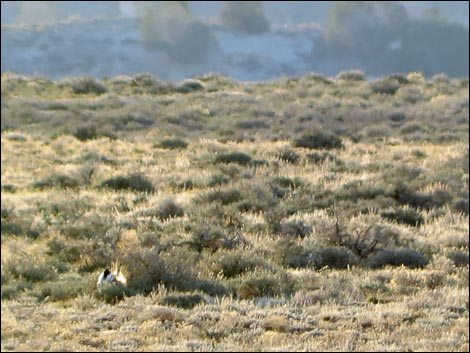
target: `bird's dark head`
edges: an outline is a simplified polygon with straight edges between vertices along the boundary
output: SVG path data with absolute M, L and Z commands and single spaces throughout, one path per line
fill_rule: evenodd
M 103 273 L 104 274 L 104 278 L 105 278 L 110 274 L 110 270 L 106 268 Z

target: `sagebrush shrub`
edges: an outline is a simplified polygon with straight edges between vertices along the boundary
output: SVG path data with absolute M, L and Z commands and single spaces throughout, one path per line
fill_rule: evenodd
M 215 163 L 233 163 L 241 165 L 247 165 L 252 159 L 252 157 L 244 153 L 238 152 L 232 152 L 234 153 L 222 154 L 217 156 L 215 160 Z
M 242 199 L 242 195 L 240 191 L 236 189 L 230 188 L 226 189 L 215 190 L 208 192 L 206 196 L 206 200 L 209 202 L 219 202 L 223 205 L 227 205 L 241 200 Z
M 316 261 L 317 259 L 315 255 L 312 251 L 309 251 L 302 246 L 298 245 L 291 241 L 279 241 L 275 246 L 273 250 L 273 254 L 274 260 L 282 266 L 287 267 L 298 268 L 302 268 L 312 266 L 316 266 L 317 262 Z
M 386 219 L 398 222 L 398 223 L 412 225 L 410 226 L 418 227 L 424 223 L 424 219 L 422 215 L 418 212 L 412 209 L 398 209 L 396 210 L 392 210 L 381 212 L 381 216 Z
M 296 152 L 290 148 L 284 148 L 279 151 L 277 155 L 277 158 L 284 162 L 295 164 L 300 160 L 300 155 Z
M 135 173 L 128 176 L 119 176 L 105 180 L 101 185 L 115 190 L 130 190 L 146 192 L 153 192 L 154 188 L 153 184 L 144 176 L 140 173 Z
M 174 294 L 170 295 L 166 295 L 162 300 L 164 305 L 174 306 L 179 307 L 185 309 L 191 309 L 198 305 L 202 303 L 206 303 L 206 300 L 204 296 L 200 294 Z
M 371 83 L 370 85 L 372 92 L 380 94 L 388 94 L 393 95 L 400 88 L 400 84 L 397 79 L 391 78 L 383 78 Z
M 44 262 L 24 254 L 13 257 L 6 261 L 2 266 L 2 270 L 9 274 L 14 278 L 21 279 L 33 282 L 49 281 L 57 278 L 57 273 L 55 269 L 50 265 Z
M 189 144 L 185 141 L 181 139 L 177 138 L 172 138 L 174 139 L 166 139 L 161 141 L 160 144 L 156 145 L 156 147 L 158 147 L 168 149 L 183 149 L 187 147 L 188 145 Z
M 169 198 L 165 200 L 158 206 L 157 213 L 158 217 L 163 220 L 170 219 L 168 218 L 175 217 L 180 217 L 184 216 L 184 212 L 183 208 L 172 199 L 170 198 Z
M 388 265 L 393 266 L 404 266 L 412 268 L 421 268 L 427 265 L 429 261 L 424 255 L 414 250 L 382 250 L 366 259 L 365 264 L 372 268 L 380 268 Z
M 337 136 L 323 132 L 314 132 L 316 133 L 306 134 L 294 140 L 294 147 L 301 147 L 311 149 L 336 149 L 343 148 L 344 146 L 341 139 Z
M 343 70 L 345 71 L 340 71 L 337 76 L 338 81 L 339 80 L 352 81 L 365 81 L 366 79 L 364 72 L 360 70 Z
M 358 260 L 357 256 L 348 249 L 340 248 L 326 248 L 319 251 L 317 255 L 318 259 L 317 262 L 317 266 L 322 267 L 327 266 L 330 268 L 343 269 L 349 266 L 357 264 Z
M 62 188 L 74 188 L 80 185 L 79 181 L 74 178 L 67 175 L 61 174 L 53 174 L 43 179 L 33 183 L 33 187 L 38 189 L 53 188 L 51 187 Z
M 211 270 L 215 275 L 220 274 L 226 278 L 230 278 L 238 276 L 246 272 L 254 270 L 256 268 L 267 268 L 267 265 L 263 259 L 259 257 L 239 251 L 235 251 L 225 252 L 225 251 L 220 254 L 214 254 L 216 255 L 211 266 Z
M 104 93 L 108 91 L 107 87 L 102 84 L 98 82 L 92 77 L 86 77 L 75 80 L 71 84 L 72 90 L 74 94 L 92 94 L 99 95 Z
M 205 89 L 205 87 L 203 83 L 197 80 L 191 79 L 187 79 L 182 82 L 176 87 L 176 91 L 180 93 L 189 93 L 197 91 L 200 91 Z
M 292 294 L 294 282 L 288 274 L 282 272 L 276 273 L 269 273 L 257 271 L 253 272 L 250 272 L 243 276 L 236 279 L 235 290 L 235 294 L 241 299 L 251 299 L 259 297 L 278 297 L 284 295 Z

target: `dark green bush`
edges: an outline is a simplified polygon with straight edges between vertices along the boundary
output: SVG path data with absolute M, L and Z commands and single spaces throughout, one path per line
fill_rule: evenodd
M 234 153 L 224 154 L 218 155 L 215 160 L 215 163 L 235 163 L 241 165 L 247 165 L 252 160 L 251 156 L 248 155 L 244 153 L 238 152 L 232 152 Z
M 455 266 L 460 267 L 464 267 L 469 265 L 469 253 L 467 252 L 461 251 L 457 250 L 459 251 L 453 251 L 451 252 L 447 255 L 449 259 L 451 259 Z
M 191 240 L 191 245 L 193 249 L 200 253 L 204 249 L 208 249 L 214 252 L 222 248 L 225 248 L 229 245 L 227 236 L 223 230 L 217 227 L 210 227 L 206 226 L 194 230 Z
M 185 309 L 192 309 L 197 305 L 202 303 L 206 303 L 204 296 L 199 294 L 171 294 L 173 295 L 168 295 L 164 297 L 163 302 L 166 305 L 179 307 Z
M 241 200 L 242 199 L 242 195 L 240 191 L 239 190 L 230 188 L 231 189 L 224 189 L 211 191 L 207 193 L 206 197 L 207 201 L 212 202 L 219 202 L 223 205 L 227 205 Z
M 372 92 L 380 94 L 386 94 L 393 95 L 400 88 L 400 84 L 397 79 L 389 78 L 383 78 L 371 83 L 370 85 Z
M 315 153 L 310 153 L 306 155 L 307 160 L 316 164 L 317 164 L 321 163 L 325 161 L 340 162 L 335 155 L 331 154 L 327 152 L 323 152 L 317 153 L 319 152 L 313 152 Z
M 160 219 L 164 220 L 168 219 L 172 217 L 180 217 L 184 216 L 184 209 L 173 200 L 171 199 L 165 199 L 158 207 L 157 214 Z
M 393 112 L 395 113 L 391 113 L 388 118 L 392 121 L 397 123 L 399 122 L 403 122 L 407 117 L 405 113 L 401 112 Z
M 345 71 L 340 71 L 337 76 L 338 81 L 339 80 L 352 81 L 365 81 L 366 79 L 364 72 L 360 70 L 343 70 Z
M 235 251 L 228 252 L 224 252 L 221 254 L 218 253 L 211 266 L 211 270 L 214 275 L 220 274 L 226 278 L 230 278 L 238 276 L 246 272 L 254 270 L 256 268 L 267 268 L 267 265 L 263 259 L 252 255 L 241 252 Z
M 175 138 L 173 139 L 166 139 L 160 142 L 161 143 L 157 145 L 154 147 L 158 147 L 168 149 L 183 149 L 187 147 L 188 145 L 188 143 L 181 139 Z
M 1 234 L 4 235 L 4 234 L 7 235 L 7 234 L 12 235 L 19 235 L 23 233 L 23 231 L 22 227 L 14 223 L 1 221 Z
M 175 91 L 175 90 L 172 84 L 159 80 L 152 75 L 147 73 L 142 73 L 144 74 L 139 74 L 133 77 L 130 83 L 131 87 L 135 87 L 134 90 L 137 89 L 143 93 L 144 92 L 152 94 L 165 94 L 170 93 Z
M 429 261 L 424 255 L 416 251 L 412 250 L 382 250 L 366 259 L 366 265 L 372 268 L 379 268 L 384 267 L 388 265 L 393 266 L 404 266 L 412 268 L 421 268 L 427 265 Z
M 38 189 L 42 189 L 55 187 L 60 188 L 74 188 L 79 186 L 79 181 L 69 176 L 62 174 L 55 174 L 33 183 L 33 187 Z
M 301 147 L 311 149 L 334 149 L 343 148 L 344 146 L 341 139 L 337 136 L 330 134 L 322 132 L 314 132 L 316 133 L 308 134 L 304 135 L 298 138 L 294 142 L 294 147 Z
M 301 220 L 295 220 L 287 221 L 283 220 L 280 224 L 279 234 L 286 237 L 296 237 L 303 238 L 312 232 L 312 228 L 306 224 Z
M 206 294 L 212 296 L 224 296 L 228 295 L 228 291 L 226 287 L 222 284 L 215 280 L 199 279 L 195 282 L 194 286 L 194 290 L 201 291 Z
M 122 300 L 127 296 L 131 296 L 137 293 L 127 287 L 115 285 L 117 286 L 108 286 L 94 292 L 94 296 L 108 304 L 116 304 Z
M 278 297 L 284 295 L 288 295 L 292 293 L 294 284 L 293 281 L 288 274 L 282 272 L 278 273 L 265 273 L 256 271 L 254 272 L 250 272 L 241 277 L 236 277 L 235 292 L 240 299 L 251 299 L 259 297 Z
M 255 128 L 265 129 L 269 128 L 269 125 L 265 122 L 261 120 L 248 120 L 246 121 L 241 121 L 236 123 L 235 126 L 235 127 L 243 129 L 257 129 Z
M 280 241 L 275 245 L 273 254 L 275 261 L 284 267 L 298 268 L 302 268 L 316 265 L 316 258 L 312 252 L 307 250 L 300 245 L 298 245 L 291 241 Z
M 79 127 L 75 129 L 72 133 L 72 135 L 76 137 L 78 140 L 83 141 L 99 138 L 99 135 L 95 126 L 82 126 L 84 127 Z
M 57 273 L 53 267 L 43 262 L 37 260 L 32 257 L 28 256 L 26 254 L 22 255 L 16 256 L 10 259 L 2 266 L 2 270 L 10 274 L 13 278 L 22 279 L 33 282 L 48 281 L 53 280 L 57 277 Z
M 300 155 L 296 152 L 293 150 L 289 148 L 285 148 L 280 151 L 279 152 L 276 157 L 282 161 L 289 163 L 296 164 L 300 159 Z
M 92 77 L 84 77 L 79 79 L 72 82 L 71 84 L 72 90 L 74 94 L 92 94 L 99 95 L 104 93 L 109 90 L 105 86 L 98 82 Z
M 204 90 L 205 88 L 204 84 L 196 80 L 191 79 L 187 79 L 182 82 L 176 87 L 176 91 L 180 93 L 190 93 L 192 92 Z
M 381 213 L 382 217 L 389 220 L 395 221 L 402 224 L 407 224 L 415 227 L 419 227 L 424 223 L 424 219 L 422 215 L 416 211 L 412 209 L 398 209 L 396 210 L 385 211 Z
M 467 198 L 459 198 L 453 202 L 453 208 L 457 211 L 465 214 L 469 214 L 469 199 Z
M 322 267 L 327 266 L 330 268 L 343 269 L 348 267 L 357 263 L 357 258 L 349 249 L 339 248 L 325 248 L 327 249 L 320 250 L 317 255 L 319 259 L 317 265 L 317 266 Z
M 207 185 L 210 187 L 211 187 L 228 183 L 230 180 L 231 179 L 222 174 L 217 174 L 212 176 L 211 176 L 210 180 L 209 180 Z
M 74 298 L 83 293 L 90 291 L 90 284 L 85 281 L 81 279 L 73 278 L 75 279 L 62 279 L 58 281 L 44 283 L 40 286 L 39 290 L 36 294 L 36 296 L 39 300 L 43 300 L 47 297 L 49 301 L 61 301 L 70 299 Z
M 154 187 L 152 183 L 140 173 L 136 173 L 129 176 L 119 176 L 105 180 L 101 185 L 104 187 L 110 188 L 114 190 L 130 190 L 146 192 L 154 192 Z
M 380 187 L 375 186 L 366 184 L 360 181 L 354 180 L 343 185 L 342 188 L 337 191 L 336 196 L 337 200 L 350 200 L 356 203 L 358 199 L 373 199 L 381 195 L 385 195 L 386 191 Z
M 284 188 L 288 188 L 293 190 L 303 185 L 299 178 L 296 178 L 292 179 L 288 177 L 280 176 L 273 178 L 273 182 L 274 184 Z

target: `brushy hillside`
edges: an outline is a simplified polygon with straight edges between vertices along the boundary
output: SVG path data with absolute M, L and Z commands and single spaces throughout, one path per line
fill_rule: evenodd
M 441 74 L 428 80 L 418 73 L 392 75 L 368 82 L 361 71 L 346 71 L 333 78 L 315 74 L 270 82 L 242 83 L 213 73 L 171 85 L 148 74 L 97 79 L 83 77 L 56 82 L 41 78 L 4 74 L 1 83 L 2 173 L 1 230 L 2 240 L 1 293 L 2 351 L 61 350 L 96 351 L 313 351 L 317 350 L 380 351 L 468 351 L 469 215 L 469 93 L 468 79 L 451 79 Z M 127 288 L 96 291 L 98 273 L 117 262 L 128 270 Z

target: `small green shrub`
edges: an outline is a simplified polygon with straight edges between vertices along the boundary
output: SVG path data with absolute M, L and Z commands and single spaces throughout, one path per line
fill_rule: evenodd
M 207 186 L 211 187 L 225 184 L 229 182 L 230 180 L 231 179 L 222 174 L 215 174 L 217 175 L 212 175 L 207 184 Z
M 79 186 L 79 181 L 69 176 L 62 174 L 54 174 L 36 182 L 33 183 L 33 187 L 39 189 L 43 189 L 55 187 L 60 188 L 74 188 Z
M 172 217 L 180 217 L 184 216 L 184 209 L 173 200 L 171 199 L 165 199 L 158 207 L 157 214 L 160 219 L 164 220 L 168 219 Z
M 128 288 L 123 286 L 116 285 L 114 286 L 107 286 L 95 291 L 94 294 L 96 298 L 103 301 L 108 304 L 116 304 L 122 300 L 123 300 L 125 296 L 130 296 L 135 294 L 135 292 Z
M 280 160 L 284 162 L 295 164 L 300 160 L 300 156 L 298 153 L 293 150 L 289 148 L 285 148 L 281 150 L 280 150 L 276 157 Z
M 168 295 L 163 298 L 163 304 L 171 306 L 174 306 L 185 309 L 191 309 L 198 305 L 202 303 L 206 303 L 206 300 L 203 295 L 199 294 L 171 294 L 173 295 Z
M 261 120 L 249 120 L 245 121 L 241 121 L 236 123 L 235 126 L 236 128 L 247 129 L 265 129 L 269 128 L 269 124 Z
M 406 120 L 407 118 L 406 114 L 402 112 L 392 112 L 388 117 L 390 120 L 396 123 L 402 122 Z
M 109 90 L 102 84 L 98 82 L 92 77 L 83 77 L 72 82 L 71 84 L 72 90 L 74 94 L 90 94 L 101 95 Z
M 211 266 L 211 270 L 214 275 L 220 274 L 226 278 L 230 278 L 238 276 L 246 272 L 254 270 L 256 268 L 267 268 L 267 265 L 263 259 L 256 256 L 249 255 L 242 252 L 234 251 L 228 252 L 223 252 L 215 257 Z
M 224 154 L 218 155 L 215 160 L 215 163 L 233 163 L 241 165 L 247 165 L 252 160 L 251 156 L 248 155 L 244 153 L 238 152 L 233 152 L 235 153 Z
M 18 235 L 23 234 L 23 228 L 20 226 L 14 223 L 10 222 L 6 222 L 2 221 L 1 224 L 1 234 L 4 235 Z
M 334 155 L 328 152 L 323 152 L 317 153 L 319 152 L 315 152 L 313 153 L 306 154 L 306 156 L 307 160 L 313 163 L 318 164 L 322 163 L 325 161 L 329 161 L 337 163 L 340 163 L 340 160 Z
M 188 143 L 181 139 L 175 138 L 173 139 L 166 139 L 160 142 L 161 143 L 157 145 L 154 147 L 158 147 L 168 149 L 183 149 L 187 147 L 188 145 Z
M 343 185 L 341 189 L 336 192 L 336 198 L 339 200 L 350 200 L 356 202 L 360 199 L 373 199 L 379 196 L 387 194 L 383 188 L 371 185 L 366 184 L 360 181 L 354 180 Z
M 57 276 L 57 273 L 53 267 L 43 262 L 39 261 L 34 258 L 25 254 L 16 256 L 6 261 L 2 268 L 5 272 L 10 274 L 13 278 L 22 279 L 33 282 L 37 282 L 54 280 Z
M 299 268 L 303 268 L 316 265 L 316 258 L 314 253 L 305 249 L 302 245 L 298 245 L 291 241 L 283 241 L 277 242 L 274 248 L 273 256 L 275 261 L 279 264 L 284 267 Z
M 337 76 L 338 81 L 339 80 L 350 81 L 365 81 L 366 79 L 364 72 L 360 70 L 343 70 L 345 71 L 340 71 Z
M 78 140 L 83 141 L 99 138 L 99 135 L 95 126 L 91 125 L 92 126 L 85 126 L 76 128 L 72 133 L 72 135 L 76 137 Z
M 370 85 L 372 92 L 379 94 L 385 94 L 394 95 L 396 91 L 400 88 L 400 84 L 397 79 L 389 78 L 383 78 L 371 83 Z
M 50 301 L 61 301 L 66 300 L 77 297 L 77 296 L 90 290 L 89 283 L 80 279 L 65 279 L 57 281 L 44 283 L 40 286 L 39 290 L 36 294 L 36 296 L 39 300 L 43 300 L 46 298 Z
M 308 134 L 304 135 L 298 138 L 294 142 L 294 147 L 301 147 L 311 149 L 336 149 L 343 148 L 344 146 L 341 139 L 337 136 L 330 134 L 322 132 L 314 132 L 316 133 Z
M 380 268 L 384 267 L 388 265 L 393 266 L 404 266 L 412 268 L 421 268 L 427 265 L 429 261 L 424 255 L 416 251 L 412 250 L 382 250 L 366 259 L 366 265 L 372 268 Z
M 193 249 L 200 253 L 204 249 L 208 249 L 214 252 L 222 248 L 225 248 L 229 245 L 227 236 L 223 230 L 217 227 L 210 227 L 207 226 L 193 230 L 191 241 L 191 245 Z
M 305 222 L 301 220 L 297 220 L 285 221 L 285 220 L 280 223 L 280 227 L 279 232 L 282 236 L 289 237 L 296 237 L 303 238 L 311 233 L 312 229 L 309 225 L 305 224 Z
M 290 179 L 292 178 L 282 176 L 278 176 L 273 178 L 273 182 L 274 184 L 284 188 L 288 188 L 293 190 L 297 188 L 302 186 L 302 181 L 298 178 Z
M 203 83 L 197 80 L 189 79 L 187 79 L 182 82 L 176 87 L 176 91 L 180 93 L 189 93 L 197 91 L 200 91 L 205 89 L 205 87 Z
M 119 176 L 105 180 L 101 185 L 104 187 L 110 188 L 114 190 L 130 190 L 146 192 L 154 192 L 154 187 L 152 183 L 140 173 L 135 173 L 128 176 Z
M 211 191 L 207 193 L 206 197 L 207 201 L 212 202 L 218 202 L 222 204 L 223 205 L 227 205 L 241 200 L 242 199 L 242 195 L 240 191 L 236 189 L 228 188 L 230 189 L 224 189 Z
M 320 250 L 317 255 L 318 259 L 317 266 L 321 267 L 328 266 L 329 268 L 342 269 L 349 267 L 347 266 L 355 265 L 358 261 L 357 257 L 348 249 L 340 248 L 325 248 L 327 249 Z
M 461 251 L 457 250 L 459 251 L 453 251 L 451 252 L 447 255 L 449 259 L 453 262 L 455 266 L 460 267 L 464 267 L 469 265 L 469 253 L 467 252 Z
M 152 75 L 147 73 L 143 73 L 135 76 L 131 79 L 130 85 L 136 93 L 140 93 L 159 94 L 166 94 L 171 93 L 175 91 L 175 89 L 172 84 L 159 80 Z
M 424 219 L 422 215 L 416 211 L 412 209 L 398 209 L 396 210 L 385 211 L 381 213 L 382 217 L 389 220 L 395 221 L 402 224 L 407 224 L 415 227 L 419 227 L 424 223 Z
M 238 284 L 236 287 L 236 293 L 240 299 L 251 299 L 259 297 L 278 297 L 284 295 L 288 295 L 292 293 L 294 284 L 293 281 L 288 274 L 282 272 L 278 273 L 269 273 L 254 271 L 255 272 L 250 272 L 243 276 L 236 279 Z

